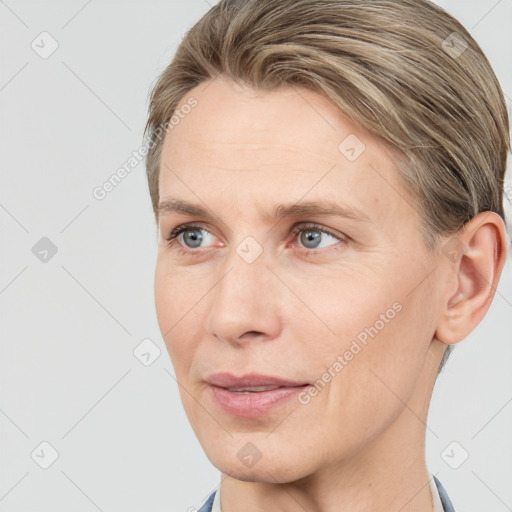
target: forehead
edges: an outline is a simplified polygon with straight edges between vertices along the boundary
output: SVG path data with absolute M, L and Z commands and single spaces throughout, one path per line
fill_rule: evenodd
M 290 152 L 313 155 L 318 159 L 329 163 L 344 153 L 348 161 L 355 161 L 362 150 L 383 153 L 388 150 L 382 140 L 366 131 L 345 115 L 327 98 L 315 92 L 293 86 L 285 86 L 269 91 L 262 91 L 224 79 L 216 79 L 201 84 L 188 93 L 181 101 L 177 108 L 178 113 L 192 97 L 196 100 L 197 106 L 180 115 L 179 124 L 171 129 L 165 140 L 167 150 L 173 152 L 194 151 L 194 155 L 208 153 L 218 148 L 219 156 L 223 156 L 224 146 L 228 145 L 230 153 L 236 150 L 262 158 L 273 149 L 275 157 L 278 145 L 281 153 Z M 338 147 L 349 135 L 345 149 Z M 350 153 L 350 145 L 356 149 L 356 155 Z
M 311 200 L 320 198 L 343 202 L 365 210 L 375 218 L 393 215 L 411 214 L 412 197 L 399 183 L 396 155 L 381 139 L 363 129 L 345 115 L 325 97 L 310 90 L 287 86 L 267 92 L 259 91 L 221 78 L 201 84 L 189 92 L 178 105 L 177 111 L 193 97 L 198 104 L 180 116 L 180 120 L 166 135 L 162 153 L 160 173 L 160 198 L 170 195 L 197 202 L 197 195 L 214 202 L 250 202 L 256 196 L 259 204 L 271 203 L 297 201 L 306 196 Z

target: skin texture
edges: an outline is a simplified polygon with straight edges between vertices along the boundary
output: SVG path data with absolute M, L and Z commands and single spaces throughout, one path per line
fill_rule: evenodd
M 374 510 L 433 511 L 425 460 L 425 426 L 430 397 L 446 343 L 458 343 L 476 327 L 488 310 L 506 258 L 506 231 L 500 216 L 490 212 L 479 213 L 458 235 L 463 257 L 449 258 L 441 249 L 430 253 L 424 244 L 414 199 L 399 183 L 393 153 L 381 140 L 355 125 L 322 95 L 300 88 L 286 87 L 266 93 L 220 78 L 197 85 L 179 104 L 194 96 L 199 104 L 166 135 L 162 154 L 159 191 L 161 201 L 174 197 L 206 208 L 215 219 L 164 212 L 158 218 L 160 233 L 155 279 L 155 299 L 159 324 L 175 370 L 185 411 L 207 457 L 222 472 L 221 501 L 222 512 L 276 510 L 338 511 L 342 507 L 353 512 Z M 292 399 L 262 418 L 246 419 L 230 416 L 217 407 L 204 380 L 210 373 L 226 371 L 238 376 L 253 372 L 314 383 L 349 347 L 357 335 L 376 322 L 396 302 L 402 308 L 306 405 Z M 323 215 L 273 220 L 267 217 L 276 205 L 323 200 L 360 209 L 370 218 L 366 221 Z M 187 246 L 180 235 L 170 247 L 165 239 L 174 228 L 185 223 L 201 224 L 203 239 L 201 247 Z M 351 133 L 366 145 L 360 156 L 351 162 L 337 147 Z M 236 250 L 247 236 L 254 237 L 264 252 L 250 264 Z M 293 227 L 312 222 L 321 225 L 319 248 L 306 239 L 307 228 L 293 236 Z M 249 468 L 236 455 L 250 441 L 262 456 Z

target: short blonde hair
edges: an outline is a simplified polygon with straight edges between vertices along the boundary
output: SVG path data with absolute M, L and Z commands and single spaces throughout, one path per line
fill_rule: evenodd
M 475 40 L 461 24 L 443 9 L 427 0 L 221 0 L 190 29 L 180 44 L 172 61 L 160 76 L 151 91 L 148 119 L 144 133 L 149 135 L 149 149 L 146 161 L 148 182 L 154 213 L 158 218 L 160 156 L 163 144 L 161 129 L 169 122 L 179 103 L 192 88 L 219 75 L 264 91 L 288 85 L 304 87 L 324 95 L 357 123 L 396 150 L 399 175 L 406 189 L 414 195 L 422 220 L 422 230 L 427 248 L 434 249 L 442 237 L 456 232 L 469 220 L 482 211 L 495 211 L 503 217 L 503 198 L 504 178 L 510 143 L 509 120 L 503 92 L 488 60 Z

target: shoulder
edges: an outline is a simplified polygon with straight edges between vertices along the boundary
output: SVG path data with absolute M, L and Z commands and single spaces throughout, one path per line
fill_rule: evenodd
M 198 511 L 199 512 L 212 512 L 212 508 L 216 492 L 215 490 L 208 498 L 206 501 Z

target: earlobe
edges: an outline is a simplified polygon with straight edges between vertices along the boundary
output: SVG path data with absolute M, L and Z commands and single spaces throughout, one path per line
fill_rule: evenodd
M 483 319 L 491 304 L 506 260 L 507 248 L 507 238 L 505 226 L 501 217 L 493 212 L 482 212 L 466 223 L 461 232 L 447 239 L 442 247 L 440 264 L 444 265 L 451 288 L 446 287 L 445 303 L 442 308 L 435 336 L 444 344 L 455 344 L 467 337 Z M 455 292 L 453 284 L 455 280 Z

